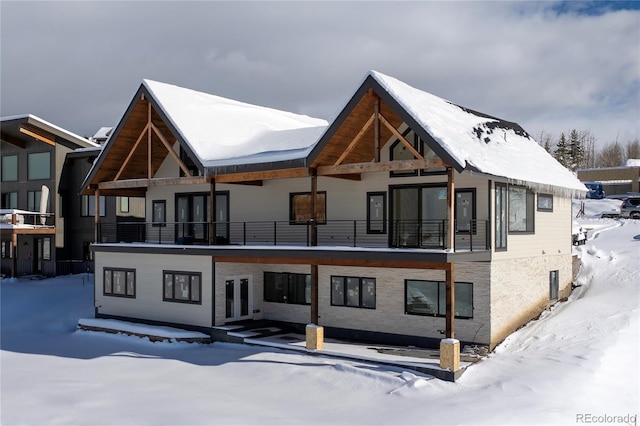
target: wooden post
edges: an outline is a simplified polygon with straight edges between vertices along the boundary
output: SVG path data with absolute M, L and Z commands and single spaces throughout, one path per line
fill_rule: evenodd
M 317 216 L 316 212 L 317 204 L 317 182 L 318 178 L 316 169 L 313 169 L 311 179 L 311 246 L 317 246 Z M 318 305 L 318 264 L 312 264 L 310 269 L 311 275 L 311 314 L 310 323 L 317 325 L 319 320 Z
M 445 294 L 446 302 L 446 338 L 451 339 L 455 338 L 454 322 L 455 310 L 455 295 L 454 272 L 454 263 L 449 263 L 446 272 L 446 296 Z
M 313 246 L 317 246 L 317 216 L 316 212 L 317 208 L 317 170 L 313 168 L 311 179 L 311 232 L 310 245 Z
M 99 239 L 100 235 L 99 229 L 100 225 L 100 189 L 96 189 L 94 195 L 94 243 L 100 243 Z
M 148 124 L 149 124 L 147 132 L 148 152 L 147 151 L 148 159 L 147 165 L 148 169 L 148 179 L 152 179 L 152 144 L 151 121 L 151 104 L 152 103 L 148 102 Z
M 448 221 L 447 238 L 447 248 L 453 251 L 455 243 L 455 213 L 454 209 L 455 201 L 455 194 L 454 171 L 452 167 L 447 168 L 447 199 L 448 203 L 447 214 Z
M 17 271 L 18 243 L 18 236 L 15 229 L 12 232 L 12 276 L 14 279 L 17 275 Z M 17 216 L 14 212 L 12 215 L 12 224 L 15 226 L 17 223 Z
M 374 129 L 374 162 L 380 162 L 380 123 L 379 116 L 380 102 L 380 98 L 376 96 L 375 108 Z
M 212 177 L 210 181 L 209 203 L 210 209 L 209 239 L 209 245 L 216 245 L 216 224 L 217 220 L 216 193 L 216 186 L 215 177 Z

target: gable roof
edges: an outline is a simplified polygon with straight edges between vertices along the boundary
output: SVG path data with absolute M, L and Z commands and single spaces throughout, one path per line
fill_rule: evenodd
M 517 124 L 465 108 L 421 90 L 412 87 L 394 78 L 375 71 L 370 71 L 359 88 L 319 141 L 310 156 L 309 164 L 316 160 L 324 148 L 368 91 L 372 91 L 423 139 L 428 146 L 446 163 L 460 172 L 464 170 L 505 178 L 517 183 L 525 183 L 544 188 L 558 187 L 576 191 L 585 191 L 584 185 L 568 170 L 559 163 L 526 132 Z
M 245 103 L 172 85 L 144 79 L 143 84 L 171 124 L 205 167 L 211 167 L 234 164 L 243 164 L 297 158 L 305 158 L 328 124 L 325 120 Z
M 2 134 L 17 139 L 25 138 L 24 132 L 33 129 L 33 132 L 37 132 L 34 137 L 37 141 L 39 137 L 54 143 L 58 143 L 72 149 L 95 147 L 99 145 L 85 138 L 62 128 L 31 114 L 24 114 L 19 115 L 0 117 L 0 125 L 2 130 Z

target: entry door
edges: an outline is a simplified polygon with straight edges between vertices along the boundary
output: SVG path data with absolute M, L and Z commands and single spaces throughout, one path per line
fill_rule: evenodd
M 34 238 L 35 246 L 36 246 L 33 254 L 34 266 L 34 273 L 42 273 L 42 268 L 43 246 L 43 238 Z
M 247 276 L 240 276 L 238 277 L 227 277 L 225 280 L 225 285 L 226 317 L 227 321 L 232 321 L 252 318 L 253 304 L 251 277 Z

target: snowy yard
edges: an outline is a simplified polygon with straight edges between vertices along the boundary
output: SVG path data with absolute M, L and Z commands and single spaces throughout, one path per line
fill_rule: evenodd
M 450 383 L 386 367 L 294 353 L 282 350 L 221 343 L 206 345 L 182 343 L 155 343 L 136 337 L 75 330 L 79 318 L 93 318 L 93 283 L 88 276 L 77 275 L 38 281 L 6 279 L 1 282 L 1 425 L 89 425 L 310 424 L 464 424 L 508 425 L 633 423 L 639 409 L 640 221 L 596 218 L 600 211 L 609 209 L 608 201 L 588 202 L 580 225 L 589 229 L 587 244 L 574 248 L 584 261 L 576 287 L 568 302 L 560 303 L 508 338 L 487 359 L 469 368 L 458 382 Z

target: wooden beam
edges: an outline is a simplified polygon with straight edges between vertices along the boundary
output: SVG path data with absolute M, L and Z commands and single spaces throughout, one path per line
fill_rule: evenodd
M 398 132 L 392 124 L 388 121 L 385 118 L 382 114 L 379 114 L 379 118 L 382 123 L 401 141 L 417 159 L 424 159 L 422 155 L 414 148 L 412 144 L 407 141 L 402 134 Z
M 263 186 L 263 181 L 261 180 L 253 180 L 251 181 L 231 182 L 227 182 L 230 184 L 234 184 L 252 186 Z
M 233 173 L 216 175 L 216 183 L 237 183 L 261 180 L 266 180 L 284 178 L 305 177 L 309 176 L 309 172 L 307 168 L 293 168 L 289 169 L 284 169 L 264 171 L 237 173 Z
M 55 234 L 57 230 L 53 227 L 49 227 L 45 228 L 34 227 L 36 228 L 15 228 L 11 231 L 17 235 L 48 235 Z
M 337 178 L 342 179 L 355 181 L 359 181 L 363 180 L 361 174 L 341 174 L 337 175 L 324 175 L 327 177 Z
M 7 134 L 1 131 L 0 135 L 0 139 L 4 142 L 6 142 L 15 146 L 19 148 L 24 149 L 26 148 L 26 144 L 25 142 Z
M 341 266 L 394 268 L 411 269 L 447 270 L 451 264 L 444 262 L 413 261 L 391 260 L 359 259 L 337 258 L 328 258 L 306 257 L 297 258 L 291 257 L 259 257 L 250 255 L 244 256 L 237 255 L 233 256 L 221 255 L 223 256 L 214 256 L 216 262 L 258 264 L 291 264 L 337 266 Z M 345 257 L 349 252 L 345 251 Z
M 376 116 L 375 112 L 366 122 L 362 128 L 359 132 L 354 138 L 338 159 L 333 165 L 340 165 L 345 159 L 357 146 L 361 138 L 366 132 L 373 122 Z
M 21 124 L 19 129 L 21 133 L 25 134 L 34 138 L 35 139 L 50 145 L 56 147 L 55 136 L 48 132 L 31 125 L 27 124 Z
M 146 134 L 148 135 L 147 140 L 148 145 L 147 156 L 147 167 L 148 171 L 147 178 L 151 180 L 153 176 L 152 173 L 152 135 L 150 131 Z M 149 127 L 152 123 L 152 117 L 151 119 L 152 109 L 151 104 L 149 101 L 147 104 L 147 124 Z
M 156 186 L 183 185 L 192 185 L 209 183 L 208 178 L 203 176 L 193 176 L 195 177 L 165 178 L 143 179 L 135 179 L 115 181 L 100 182 L 97 187 L 100 189 L 108 190 L 121 189 L 140 188 Z
M 189 170 L 184 163 L 175 152 L 173 148 L 162 134 L 158 128 L 152 123 L 150 123 L 152 128 L 154 132 L 159 138 L 167 150 L 170 155 L 177 163 L 186 176 L 192 176 Z
M 374 122 L 374 161 L 379 163 L 380 159 L 380 148 L 381 150 L 380 141 L 380 121 L 379 117 L 380 113 L 380 99 L 377 95 L 373 95 L 377 98 L 376 99 L 374 110 L 375 121 Z
M 325 176 L 347 174 L 391 171 L 404 170 L 410 170 L 434 168 L 441 168 L 446 167 L 445 163 L 439 158 L 424 160 L 426 159 L 413 160 L 401 160 L 378 163 L 371 162 L 363 163 L 355 163 L 336 166 L 321 166 L 317 168 L 318 175 Z
M 149 129 L 149 122 L 144 128 L 143 128 L 133 147 L 130 151 L 120 168 L 114 179 L 115 181 L 119 180 L 119 179 L 123 172 L 125 168 L 134 154 L 138 146 L 142 140 L 145 134 Z

